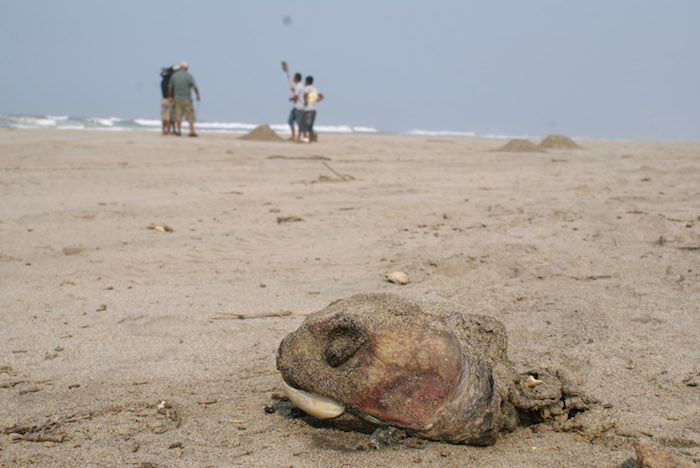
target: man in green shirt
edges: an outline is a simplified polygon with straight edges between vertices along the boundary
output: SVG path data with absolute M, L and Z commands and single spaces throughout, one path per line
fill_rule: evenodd
M 197 86 L 193 77 L 188 71 L 189 66 L 187 62 L 182 62 L 178 71 L 171 76 L 169 83 L 169 101 L 175 103 L 175 117 L 177 128 L 177 135 L 181 135 L 181 123 L 183 112 L 189 123 L 190 131 L 189 136 L 194 137 L 199 136 L 195 133 L 194 126 L 195 115 L 191 95 L 191 89 L 194 89 L 198 101 L 200 101 L 200 95 Z

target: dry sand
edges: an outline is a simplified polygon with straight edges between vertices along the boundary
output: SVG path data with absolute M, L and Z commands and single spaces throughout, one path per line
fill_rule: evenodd
M 632 467 L 635 439 L 648 436 L 684 460 L 699 463 L 700 443 L 700 145 L 584 141 L 585 149 L 523 154 L 493 152 L 504 142 L 478 139 L 328 135 L 316 146 L 247 141 L 228 135 L 203 135 L 198 139 L 166 138 L 155 133 L 4 130 L 0 130 L 1 191 L 0 242 L 0 423 L 7 434 L 0 434 L 0 466 L 262 466 L 266 467 L 365 466 Z M 295 313 L 316 310 L 338 298 L 369 291 L 390 291 L 410 295 L 436 294 L 502 320 L 509 333 L 509 355 L 521 371 L 537 365 L 564 369 L 582 377 L 584 391 L 599 398 L 617 422 L 613 435 L 597 438 L 522 427 L 486 448 L 422 442 L 377 450 L 369 448 L 368 434 L 341 431 L 280 409 L 272 395 L 281 391 L 274 359 L 279 341 L 305 318 Z M 403 287 L 386 281 L 384 275 L 396 270 L 407 272 L 412 282 Z M 214 317 L 274 313 L 281 315 L 241 320 Z M 147 228 L 167 225 L 173 232 Z

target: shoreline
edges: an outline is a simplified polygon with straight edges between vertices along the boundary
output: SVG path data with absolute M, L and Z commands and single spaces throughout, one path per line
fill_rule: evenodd
M 499 141 L 504 142 L 514 139 L 525 139 L 536 143 L 540 142 L 549 136 L 561 134 L 554 133 L 543 136 L 487 134 L 481 135 L 470 132 L 463 132 L 410 130 L 402 133 L 392 133 L 379 131 L 373 132 L 340 132 L 324 131 L 317 133 L 322 137 L 351 137 L 355 136 L 376 137 L 391 137 L 438 140 L 440 139 L 455 140 Z M 36 128 L 0 127 L 0 132 L 67 132 L 79 135 L 85 132 L 91 133 L 120 134 L 142 133 L 151 135 L 161 133 L 161 129 L 156 127 L 151 128 L 133 129 L 85 128 L 81 129 L 69 128 Z M 655 140 L 613 139 L 570 136 L 573 141 L 585 143 L 636 144 L 700 145 L 700 142 L 680 140 Z M 196 132 L 209 136 L 227 136 L 236 139 L 249 133 L 257 127 L 251 124 L 251 129 L 235 130 L 213 130 L 209 129 L 199 130 L 195 122 Z M 272 130 L 283 138 L 291 133 L 288 131 L 276 130 Z M 280 127 L 284 124 L 275 124 L 274 127 Z M 410 133 L 415 131 L 427 133 Z
M 339 124 L 337 125 L 320 125 L 315 128 L 320 135 L 357 135 L 398 136 L 436 138 L 470 138 L 492 140 L 528 139 L 535 142 L 540 141 L 551 135 L 562 134 L 556 131 L 546 135 L 486 133 L 479 133 L 472 131 L 411 129 L 392 132 L 369 127 Z M 137 132 L 145 132 L 149 133 L 161 131 L 161 122 L 153 119 L 125 119 L 113 117 L 109 118 L 76 118 L 79 122 L 84 120 L 90 124 L 83 123 L 81 128 L 56 126 L 48 127 L 44 125 L 34 126 L 22 124 L 4 125 L 0 120 L 0 130 L 32 130 L 49 131 L 53 130 L 70 131 Z M 218 122 L 196 121 L 197 131 L 207 135 L 224 134 L 238 136 L 245 135 L 260 125 L 269 125 L 271 129 L 283 137 L 290 134 L 289 128 L 286 123 L 269 124 L 254 124 L 238 122 Z M 640 142 L 653 143 L 700 144 L 700 141 L 684 140 L 676 138 L 665 140 L 648 140 L 624 138 L 600 138 L 577 135 L 567 135 L 576 141 L 613 142 L 623 143 Z M 37 121 L 68 116 L 46 116 L 42 117 L 22 116 L 0 116 L 5 118 L 28 119 Z M 119 122 L 124 122 L 128 126 L 120 126 Z M 98 122 L 104 120 L 104 125 Z

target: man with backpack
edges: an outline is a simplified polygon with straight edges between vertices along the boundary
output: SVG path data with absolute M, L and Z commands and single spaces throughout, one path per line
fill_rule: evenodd
M 160 75 L 162 77 L 161 84 L 161 90 L 162 94 L 161 107 L 162 131 L 163 135 L 175 134 L 176 132 L 174 117 L 174 109 L 172 104 L 169 99 L 169 82 L 173 73 L 179 69 L 179 66 L 170 66 L 172 67 L 162 68 Z

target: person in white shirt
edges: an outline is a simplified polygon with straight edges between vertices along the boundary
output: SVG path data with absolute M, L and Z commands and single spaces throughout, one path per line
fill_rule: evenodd
M 294 105 L 291 111 L 288 119 L 288 123 L 291 129 L 291 141 L 295 141 L 295 122 L 299 131 L 298 135 L 301 136 L 302 121 L 302 117 L 304 110 L 304 90 L 305 86 L 302 82 L 302 76 L 300 73 L 296 73 L 293 80 L 295 84 L 290 88 L 292 93 L 290 100 L 294 102 Z
M 301 138 L 302 142 L 310 143 L 314 141 L 313 126 L 316 115 L 316 107 L 317 103 L 324 99 L 324 95 L 317 90 L 313 85 L 313 76 L 307 76 L 305 81 L 306 85 L 304 89 L 303 99 L 304 101 L 304 112 L 302 117 Z

